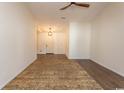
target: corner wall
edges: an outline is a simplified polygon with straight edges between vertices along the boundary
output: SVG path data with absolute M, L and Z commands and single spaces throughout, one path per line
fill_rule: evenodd
M 91 43 L 91 59 L 96 62 L 110 69 L 123 76 L 124 76 L 124 3 L 113 3 L 110 5 L 101 12 L 92 23 Z
M 23 70 L 36 59 L 36 48 L 35 37 L 36 39 L 35 30 L 35 23 L 33 18 L 25 6 L 21 3 L 0 3 L 0 89 L 17 75 Z

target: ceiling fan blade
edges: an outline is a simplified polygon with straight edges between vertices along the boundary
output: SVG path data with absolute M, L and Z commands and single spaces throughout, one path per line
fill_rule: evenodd
M 83 4 L 74 3 L 76 6 L 87 7 L 87 8 L 91 5 L 87 4 Z
M 70 2 L 70 4 L 60 9 L 60 10 L 64 10 L 71 6 L 72 4 Z

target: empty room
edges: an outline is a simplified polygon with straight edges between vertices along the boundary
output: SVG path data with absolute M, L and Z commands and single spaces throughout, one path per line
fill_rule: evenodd
M 119 90 L 124 89 L 124 2 L 0 2 L 0 89 L 3 90 Z

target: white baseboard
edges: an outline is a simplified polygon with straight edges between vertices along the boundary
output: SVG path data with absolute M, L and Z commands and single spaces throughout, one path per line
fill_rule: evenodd
M 94 62 L 95 62 L 100 65 L 116 73 L 123 77 L 124 77 L 124 73 L 122 73 L 106 65 L 96 61 L 97 60 L 89 59 Z
M 1 85 L 0 84 L 0 89 L 1 89 L 12 80 L 22 72 L 31 64 L 37 59 L 37 56 L 34 56 L 29 62 L 25 62 L 28 63 L 21 69 L 17 72 L 8 80 Z

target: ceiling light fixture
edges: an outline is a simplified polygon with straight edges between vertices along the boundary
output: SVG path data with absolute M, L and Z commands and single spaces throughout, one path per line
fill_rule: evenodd
M 52 32 L 50 27 L 49 29 L 48 36 L 52 36 L 53 33 Z

